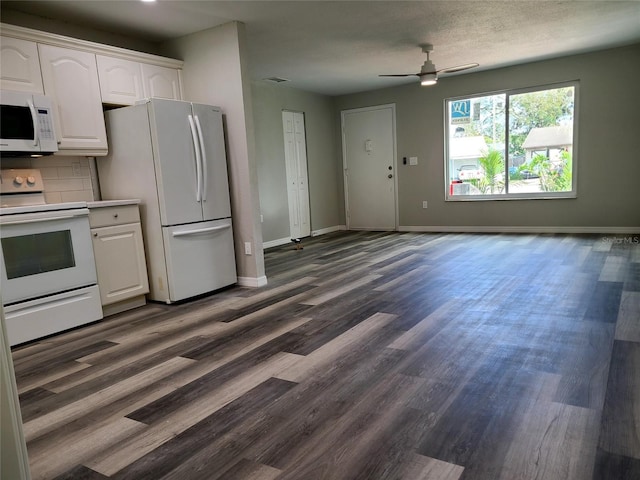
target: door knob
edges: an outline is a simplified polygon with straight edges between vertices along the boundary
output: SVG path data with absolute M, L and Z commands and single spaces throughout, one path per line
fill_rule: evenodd
M 388 174 L 388 178 L 390 179 L 394 176 L 392 174 Z

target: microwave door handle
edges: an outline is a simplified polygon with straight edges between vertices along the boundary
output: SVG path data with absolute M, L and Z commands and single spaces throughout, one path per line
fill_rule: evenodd
M 195 154 L 196 174 L 197 191 L 196 198 L 197 202 L 201 202 L 201 174 L 202 176 L 201 167 L 200 148 L 199 148 L 196 130 L 193 117 L 192 115 L 188 115 L 188 119 L 190 127 Z
M 32 118 L 32 120 L 34 128 L 34 136 L 33 145 L 37 147 L 39 140 L 39 135 L 38 120 L 36 110 L 34 105 L 32 101 L 31 100 L 27 100 L 27 104 L 30 110 Z
M 202 202 L 206 201 L 208 184 L 207 177 L 207 160 L 205 146 L 203 138 L 202 129 L 199 121 L 199 117 L 195 114 L 195 122 L 197 130 L 200 146 L 201 152 L 202 174 L 203 179 Z

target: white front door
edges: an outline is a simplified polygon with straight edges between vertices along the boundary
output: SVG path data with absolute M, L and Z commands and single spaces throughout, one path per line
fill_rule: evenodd
M 284 133 L 287 186 L 291 238 L 299 238 L 309 236 L 311 232 L 310 227 L 309 197 L 305 130 L 303 113 L 283 111 L 283 127 Z
M 385 105 L 352 110 L 342 111 L 343 154 L 344 168 L 346 218 L 348 229 L 375 230 L 393 230 L 397 229 L 396 212 L 396 158 L 395 135 L 395 105 Z

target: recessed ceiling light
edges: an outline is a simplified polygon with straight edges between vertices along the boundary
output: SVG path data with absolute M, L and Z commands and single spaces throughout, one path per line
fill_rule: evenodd
M 141 0 L 142 2 L 149 3 L 154 2 L 157 0 Z

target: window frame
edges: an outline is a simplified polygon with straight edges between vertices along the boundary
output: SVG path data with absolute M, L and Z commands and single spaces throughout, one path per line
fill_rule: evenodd
M 507 89 L 445 98 L 443 103 L 444 113 L 444 167 L 445 201 L 452 202 L 510 200 L 541 200 L 577 198 L 578 144 L 579 93 L 580 85 L 579 79 L 554 83 L 538 85 L 514 89 Z M 503 94 L 505 98 L 505 145 L 503 153 L 505 161 L 505 190 L 508 189 L 509 180 L 508 167 L 509 163 L 508 158 L 509 139 L 510 133 L 509 123 L 510 97 L 514 95 L 558 89 L 565 87 L 574 87 L 574 93 L 572 154 L 571 152 L 572 168 L 572 185 L 570 191 L 556 192 L 537 192 L 470 195 L 450 195 L 450 167 L 449 148 L 450 132 L 449 103 L 459 100 L 472 100 L 476 98 Z

